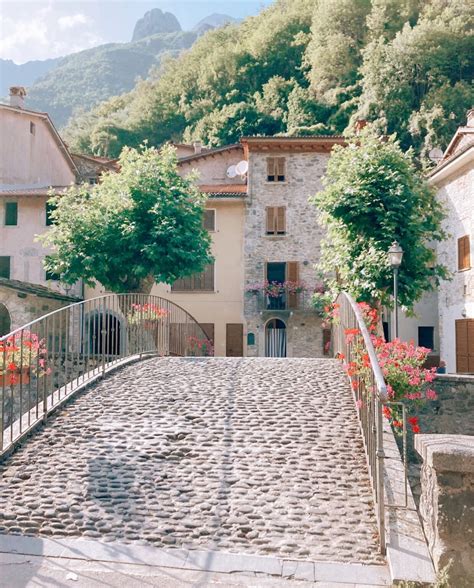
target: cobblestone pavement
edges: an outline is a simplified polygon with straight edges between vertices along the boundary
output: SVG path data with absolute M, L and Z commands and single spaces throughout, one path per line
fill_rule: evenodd
M 170 547 L 207 548 L 246 553 L 289 555 L 303 559 L 379 563 L 376 524 L 363 449 L 352 397 L 343 372 L 335 360 L 240 358 L 154 358 L 123 368 L 67 405 L 0 467 L 0 532 L 50 536 L 91 537 L 106 541 L 130 542 Z

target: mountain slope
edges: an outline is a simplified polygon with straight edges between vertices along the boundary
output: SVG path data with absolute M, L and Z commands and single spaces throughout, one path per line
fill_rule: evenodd
M 135 26 L 132 38 L 132 42 L 137 41 L 156 34 L 180 32 L 181 30 L 181 26 L 175 16 L 171 13 L 162 11 L 158 8 L 154 8 L 146 13 L 142 18 L 138 20 Z
M 356 119 L 364 118 L 382 133 L 397 133 L 403 148 L 413 147 L 422 158 L 433 147 L 445 146 L 473 103 L 474 54 L 473 13 L 463 0 L 426 0 L 420 3 L 407 0 L 339 0 L 332 2 L 317 0 L 277 0 L 255 17 L 209 32 L 198 39 L 191 50 L 166 63 L 159 77 L 140 82 L 133 91 L 115 100 L 102 103 L 99 108 L 76 119 L 67 131 L 68 140 L 75 148 L 116 157 L 124 145 L 138 146 L 145 139 L 157 146 L 169 140 L 200 141 L 211 147 L 238 141 L 242 135 L 264 134 L 311 135 L 339 133 L 352 128 Z
M 159 34 L 136 42 L 120 44 L 107 44 L 70 55 L 61 59 L 57 66 L 33 84 L 28 90 L 27 103 L 30 108 L 48 112 L 57 126 L 64 126 L 75 110 L 87 110 L 101 101 L 128 91 L 133 88 L 138 78 L 147 76 L 152 66 L 157 66 L 164 55 L 176 55 L 181 51 L 190 47 L 197 38 L 197 34 L 192 32 L 176 32 Z
M 17 64 L 10 60 L 0 59 L 0 97 L 7 97 L 8 91 L 11 86 L 30 86 L 38 79 L 56 66 L 61 58 L 54 59 L 29 61 L 23 64 Z

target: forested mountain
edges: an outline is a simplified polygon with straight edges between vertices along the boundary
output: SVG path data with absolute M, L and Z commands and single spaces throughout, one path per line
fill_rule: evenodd
M 67 123 L 72 113 L 82 110 L 87 111 L 92 107 L 104 100 L 131 90 L 138 78 L 146 78 L 153 66 L 158 66 L 164 55 L 176 55 L 193 44 L 198 36 L 195 32 L 181 32 L 157 34 L 135 42 L 106 44 L 66 56 L 60 60 L 58 64 L 44 76 L 38 80 L 28 89 L 27 104 L 29 108 L 48 112 L 56 125 L 60 127 Z
M 27 85 L 27 106 L 33 109 L 48 112 L 57 126 L 61 127 L 66 124 L 73 113 L 88 111 L 100 102 L 133 89 L 138 79 L 147 77 L 152 69 L 159 66 L 163 58 L 177 56 L 185 49 L 191 47 L 198 37 L 205 32 L 234 20 L 231 16 L 211 14 L 200 22 L 193 31 L 182 31 L 181 26 L 174 15 L 156 8 L 147 12 L 136 24 L 131 43 L 109 43 L 53 60 L 29 62 L 23 65 L 17 65 L 7 60 L 0 60 L 0 75 L 2 83 L 2 92 L 0 96 L 6 97 L 11 85 Z
M 445 146 L 473 103 L 474 45 L 473 28 L 474 6 L 464 0 L 277 0 L 269 8 L 241 23 L 210 31 L 178 58 L 168 60 L 147 81 L 140 81 L 132 92 L 105 102 L 92 111 L 74 119 L 67 130 L 67 140 L 75 149 L 117 157 L 123 145 L 137 145 L 146 139 L 156 146 L 168 140 L 200 140 L 208 146 L 234 142 L 244 134 L 322 134 L 343 132 L 357 117 L 372 121 L 384 132 L 397 133 L 404 147 L 412 146 L 422 155 L 433 146 Z
M 7 97 L 9 88 L 14 85 L 29 86 L 35 81 L 57 65 L 59 58 L 29 61 L 22 64 L 17 64 L 8 59 L 0 59 L 0 97 Z

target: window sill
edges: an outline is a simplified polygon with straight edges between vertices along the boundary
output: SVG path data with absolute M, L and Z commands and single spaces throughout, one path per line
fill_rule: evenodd
M 275 186 L 276 185 L 280 186 L 281 185 L 287 185 L 288 183 L 288 181 L 286 179 L 285 181 L 275 182 L 269 181 L 265 181 L 264 184 L 269 185 Z
M 278 235 L 272 234 L 264 234 L 263 236 L 271 240 L 279 240 L 284 238 L 288 236 L 288 234 L 286 233 L 284 234 L 276 234 Z
M 171 294 L 214 294 L 218 292 L 215 290 L 172 290 L 168 292 Z
M 457 272 L 458 273 L 462 273 L 468 271 L 472 269 L 471 265 L 470 267 L 467 267 L 462 269 L 458 269 Z

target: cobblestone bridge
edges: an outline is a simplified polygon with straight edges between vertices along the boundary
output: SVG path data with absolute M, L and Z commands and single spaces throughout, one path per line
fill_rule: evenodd
M 102 541 L 256 554 L 292 556 L 299 559 L 382 564 L 365 457 L 353 399 L 344 373 L 336 360 L 215 358 L 153 358 L 122 368 L 66 405 L 0 467 L 0 533 L 47 536 L 92 538 Z

